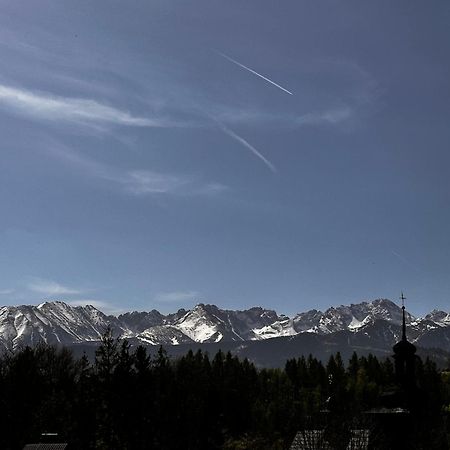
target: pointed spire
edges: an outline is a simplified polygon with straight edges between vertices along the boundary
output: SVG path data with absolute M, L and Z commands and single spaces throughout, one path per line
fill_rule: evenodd
M 405 306 L 404 301 L 406 298 L 403 293 L 402 291 L 401 294 L 400 298 L 402 301 L 402 341 L 406 341 L 406 327 L 405 310 Z

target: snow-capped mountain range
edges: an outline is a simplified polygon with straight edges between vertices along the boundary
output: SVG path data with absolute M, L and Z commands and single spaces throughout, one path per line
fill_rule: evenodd
M 44 342 L 50 344 L 72 344 L 98 341 L 108 325 L 112 327 L 115 335 L 146 344 L 157 345 L 169 345 L 242 341 L 253 341 L 304 334 L 329 335 L 342 331 L 357 333 L 380 333 L 380 324 L 384 324 L 383 334 L 387 325 L 396 325 L 395 330 L 399 330 L 402 319 L 402 309 L 397 305 L 388 299 L 378 299 L 373 301 L 330 308 L 325 311 L 312 310 L 300 313 L 291 318 L 260 307 L 254 307 L 243 311 L 223 310 L 214 305 L 200 303 L 190 310 L 181 309 L 175 313 L 164 315 L 155 310 L 148 312 L 130 312 L 117 316 L 106 315 L 91 305 L 83 306 L 75 306 L 59 301 L 45 302 L 37 306 L 5 306 L 0 308 L 0 347 L 12 348 Z M 435 310 L 422 318 L 415 318 L 407 312 L 408 336 L 411 341 L 429 347 L 437 347 L 450 350 L 450 313 Z M 399 339 L 398 335 L 392 336 L 388 339 Z

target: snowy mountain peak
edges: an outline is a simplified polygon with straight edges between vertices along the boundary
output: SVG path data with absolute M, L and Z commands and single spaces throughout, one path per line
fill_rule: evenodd
M 2 308 L 0 316 L 0 343 L 7 348 L 13 348 L 23 345 L 30 345 L 42 342 L 50 344 L 70 344 L 75 342 L 94 341 L 99 339 L 109 324 L 122 332 L 122 328 L 114 317 L 108 316 L 92 306 L 72 306 L 61 301 L 50 302 L 46 301 L 37 306 L 23 305 Z
M 450 313 L 444 312 L 446 311 L 438 310 L 435 309 L 425 316 L 425 320 L 430 320 L 439 324 L 444 325 L 450 325 Z
M 342 305 L 328 308 L 325 312 L 319 311 L 315 309 L 305 312 L 299 314 L 294 317 L 294 327 L 297 332 L 311 332 L 315 333 L 326 334 L 346 329 L 354 331 L 360 328 L 370 322 L 376 320 L 384 320 L 392 322 L 396 324 L 401 324 L 402 320 L 402 309 L 393 302 L 387 299 L 377 299 L 372 301 L 364 301 L 358 304 Z M 414 319 L 408 312 L 407 317 L 408 322 Z
M 314 309 L 300 313 L 291 318 L 284 315 L 278 315 L 275 311 L 257 306 L 244 310 L 225 310 L 211 304 L 199 303 L 190 310 L 180 309 L 175 313 L 164 315 L 154 309 L 147 312 L 128 312 L 117 317 L 106 315 L 92 305 L 82 306 L 74 306 L 62 301 L 46 301 L 36 306 L 25 305 L 0 307 L 0 344 L 8 348 L 45 342 L 51 344 L 66 344 L 99 340 L 107 326 L 111 326 L 116 335 L 155 345 L 163 344 L 168 345 L 197 342 L 242 341 L 267 339 L 284 336 L 291 336 L 301 333 L 329 334 L 345 330 L 355 332 L 376 329 L 378 323 L 383 322 L 398 327 L 402 321 L 402 308 L 387 298 L 353 304 L 330 307 L 324 312 Z M 443 311 L 434 310 L 423 318 L 416 319 L 408 313 L 409 332 L 412 339 L 419 340 L 428 333 L 443 329 L 450 330 L 450 314 Z

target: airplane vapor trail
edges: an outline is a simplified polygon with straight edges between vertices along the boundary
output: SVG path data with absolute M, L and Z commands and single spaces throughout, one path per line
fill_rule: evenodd
M 420 268 L 413 264 L 407 259 L 398 253 L 393 250 L 391 250 L 391 253 L 404 263 L 410 267 L 419 272 L 423 272 L 422 271 Z
M 240 143 L 248 149 L 261 160 L 262 160 L 267 167 L 274 173 L 278 172 L 277 171 L 276 167 L 265 157 L 255 148 L 248 142 L 243 138 L 238 135 L 234 132 L 226 127 L 222 124 L 220 124 L 221 129 L 229 136 L 236 140 L 236 141 Z
M 223 53 L 219 52 L 216 52 L 220 55 L 226 59 L 242 68 L 259 77 L 271 84 L 275 86 L 285 92 L 291 95 L 293 95 L 293 93 L 268 78 L 237 61 Z

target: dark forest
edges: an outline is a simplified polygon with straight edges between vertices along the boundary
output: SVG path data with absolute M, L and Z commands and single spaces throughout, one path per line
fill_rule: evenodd
M 108 329 L 92 363 L 85 356 L 77 360 L 68 349 L 41 345 L 3 354 L 0 360 L 0 449 L 22 449 L 26 443 L 39 442 L 41 433 L 56 432 L 60 441 L 68 442 L 71 449 L 288 449 L 298 430 L 325 426 L 328 440 L 334 448 L 346 448 L 345 437 L 351 428 L 371 428 L 366 411 L 382 406 L 383 393 L 395 386 L 394 366 L 390 359 L 380 360 L 373 356 L 359 357 L 355 354 L 349 361 L 343 361 L 339 353 L 332 355 L 325 364 L 311 356 L 287 361 L 284 369 L 258 369 L 250 362 L 219 351 L 216 355 L 190 352 L 175 360 L 169 359 L 162 347 L 156 356 L 151 357 L 144 346 L 132 348 L 127 342 L 116 340 Z M 433 361 L 418 361 L 416 372 L 420 406 L 415 416 L 415 427 L 401 431 L 413 436 L 414 448 L 448 449 L 447 414 L 450 410 L 450 372 L 438 371 Z

